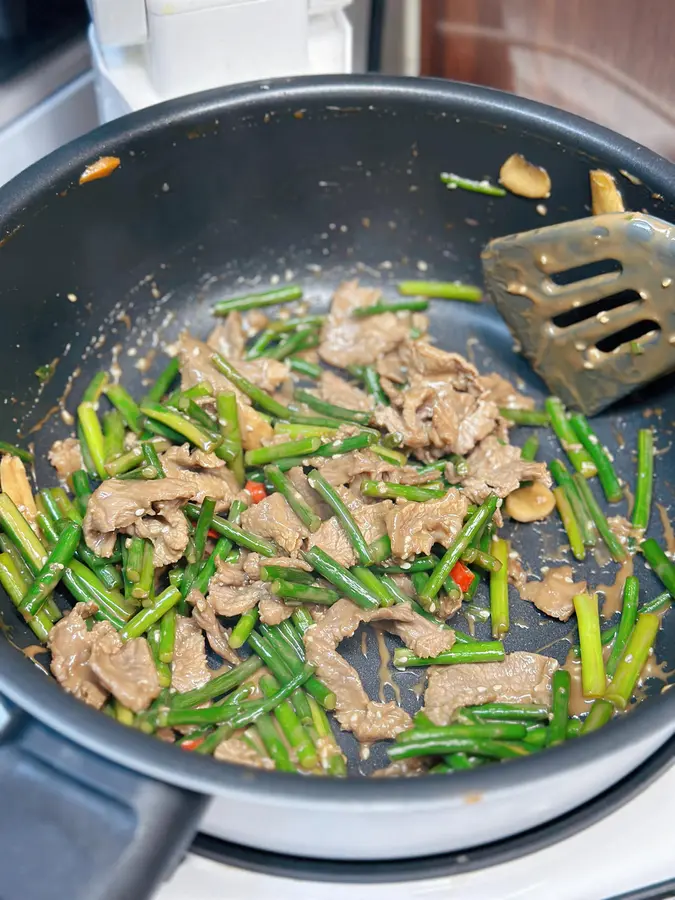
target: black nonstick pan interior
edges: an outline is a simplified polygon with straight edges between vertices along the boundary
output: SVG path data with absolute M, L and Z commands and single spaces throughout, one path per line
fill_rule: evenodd
M 245 110 L 212 109 L 207 99 L 197 112 L 168 119 L 161 130 L 130 127 L 109 150 L 121 158 L 121 166 L 109 177 L 80 187 L 76 181 L 88 158 L 72 150 L 68 163 L 64 152 L 40 169 L 32 190 L 5 193 L 5 209 L 11 208 L 0 253 L 3 367 L 0 382 L 0 437 L 35 442 L 37 483 L 55 484 L 55 476 L 45 457 L 52 440 L 72 433 L 68 420 L 92 374 L 114 362 L 122 369 L 122 382 L 136 396 L 163 366 L 161 348 L 186 327 L 203 338 L 214 324 L 209 310 L 216 299 L 288 279 L 301 282 L 314 308 L 325 309 L 334 288 L 344 279 L 356 277 L 392 296 L 397 278 L 424 277 L 480 283 L 480 248 L 493 237 L 589 214 L 588 169 L 602 166 L 617 174 L 627 206 L 673 220 L 673 199 L 661 184 L 635 183 L 617 173 L 622 168 L 641 175 L 639 152 L 630 160 L 611 147 L 543 122 L 526 129 L 512 112 L 500 112 L 498 104 L 456 115 L 438 101 L 390 92 L 370 96 L 364 87 L 334 95 L 329 83 L 304 95 L 276 91 L 268 106 L 258 101 Z M 614 454 L 616 468 L 631 490 L 634 485 L 636 430 L 653 425 L 659 450 L 650 536 L 665 540 L 658 504 L 666 511 L 673 501 L 671 440 L 675 413 L 671 380 L 663 380 L 594 420 L 597 433 Z M 483 372 L 498 371 L 541 401 L 546 388 L 513 349 L 513 340 L 490 304 L 432 303 L 430 333 L 439 346 L 467 354 Z M 502 162 L 515 151 L 548 169 L 554 187 L 543 216 L 533 201 L 447 190 L 438 179 L 442 170 L 495 179 Z M 422 704 L 424 669 L 381 674 L 387 658 L 373 629 L 341 645 L 374 698 L 397 699 L 412 713 Z M 538 650 L 564 660 L 574 635 L 573 626 L 548 619 L 511 590 L 511 628 L 505 648 Z M 543 564 L 572 563 L 561 526 L 555 516 L 541 526 L 507 525 L 505 530 L 529 571 L 537 574 Z M 350 735 L 339 736 L 355 775 L 386 765 L 385 747 L 376 745 L 364 760 Z M 5 636 L 21 649 L 35 642 L 7 599 L 0 597 Z M 595 586 L 613 582 L 618 566 L 602 561 L 574 565 L 575 575 Z M 666 672 L 675 635 L 675 617 L 666 615 L 655 652 Z M 661 585 L 636 557 L 643 601 L 657 595 Z M 561 456 L 557 442 L 542 429 L 541 459 Z M 56 360 L 53 378 L 41 389 L 34 370 Z M 647 694 L 663 690 L 663 680 L 649 680 Z M 530 432 L 517 428 L 511 440 L 521 444 Z M 476 602 L 487 606 L 486 586 L 480 587 Z M 391 651 L 395 640 L 385 636 L 382 644 Z M 626 501 L 611 511 L 626 515 Z M 477 635 L 488 635 L 488 626 L 477 625 Z

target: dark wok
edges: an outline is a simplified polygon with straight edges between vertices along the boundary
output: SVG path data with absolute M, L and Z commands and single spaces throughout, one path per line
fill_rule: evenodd
M 154 333 L 167 340 L 186 325 L 200 337 L 209 330 L 211 300 L 240 290 L 239 277 L 268 279 L 291 268 L 319 307 L 348 274 L 383 285 L 423 269 L 431 278 L 479 280 L 479 250 L 490 237 L 579 217 L 588 212 L 588 169 L 627 169 L 643 183 L 620 182 L 629 209 L 645 209 L 672 222 L 675 191 L 672 165 L 624 138 L 561 112 L 494 92 L 441 82 L 324 78 L 256 85 L 174 101 L 107 125 L 36 164 L 0 192 L 0 298 L 2 302 L 4 367 L 0 384 L 0 435 L 12 441 L 17 428 L 35 442 L 39 483 L 55 482 L 43 455 L 53 439 L 69 432 L 56 409 L 75 367 L 81 369 L 65 404 L 73 410 L 90 376 L 118 354 L 126 387 L 140 394 L 143 375 L 134 364 L 152 347 Z M 2 896 L 58 897 L 139 897 L 165 871 L 197 826 L 205 794 L 218 794 L 205 827 L 241 843 L 288 852 L 363 858 L 414 855 L 469 846 L 532 827 L 598 794 L 648 757 L 671 735 L 675 695 L 650 681 L 652 698 L 603 731 L 527 760 L 455 775 L 404 781 L 351 779 L 344 783 L 246 771 L 184 753 L 126 729 L 76 702 L 16 650 L 34 642 L 6 598 L 0 598 L 7 641 L 0 641 L 0 692 L 12 702 L 10 725 L 0 737 L 0 768 L 4 787 L 0 815 L 0 838 L 4 851 Z M 439 303 L 433 308 L 431 333 L 443 347 L 464 351 L 471 337 L 477 366 L 522 378 L 538 398 L 544 387 L 516 354 L 502 322 L 490 307 Z M 609 446 L 625 441 L 615 460 L 619 473 L 633 484 L 635 432 L 647 420 L 658 426 L 658 446 L 668 447 L 675 410 L 670 382 L 657 383 L 596 420 L 598 432 Z M 554 185 L 545 220 L 530 201 L 445 191 L 437 176 L 444 169 L 475 177 L 492 175 L 513 151 L 547 167 Z M 540 649 L 564 659 L 570 627 L 544 618 L 533 607 L 514 599 L 507 649 Z M 535 570 L 565 541 L 555 524 L 540 530 L 520 525 L 512 536 L 527 565 Z M 375 697 L 379 688 L 374 638 L 364 662 L 358 637 L 344 646 Z M 81 170 L 100 155 L 119 155 L 123 165 L 108 178 L 78 187 Z M 671 454 L 658 456 L 656 501 L 667 506 L 673 501 Z M 357 773 L 385 764 L 384 748 L 375 748 L 368 763 L 359 761 L 349 736 L 341 738 Z M 675 619 L 667 615 L 657 648 L 658 659 L 672 662 Z M 409 710 L 422 703 L 410 688 L 417 674 L 394 675 Z M 42 392 L 33 371 L 58 357 L 55 375 Z M 576 566 L 594 584 L 613 580 L 612 570 Z M 645 599 L 660 589 L 638 563 Z M 404 832 L 391 814 L 403 805 L 412 817 Z M 543 442 L 543 459 L 558 453 L 553 442 Z M 664 536 L 654 509 L 650 534 Z M 328 850 L 316 836 L 323 829 L 333 837 Z M 464 804 L 465 795 L 480 794 L 483 804 Z

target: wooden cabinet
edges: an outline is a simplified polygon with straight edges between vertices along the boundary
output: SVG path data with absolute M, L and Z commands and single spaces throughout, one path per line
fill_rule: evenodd
M 668 157 L 675 160 L 675 54 L 672 47 L 675 30 L 675 0 L 422 0 L 422 74 L 450 78 L 499 88 L 570 110 L 625 134 Z

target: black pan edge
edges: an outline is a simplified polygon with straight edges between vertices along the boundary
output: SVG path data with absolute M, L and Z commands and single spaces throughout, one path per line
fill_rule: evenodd
M 636 143 L 578 117 L 498 91 L 449 82 L 420 79 L 328 76 L 282 80 L 218 90 L 166 102 L 112 122 L 82 137 L 40 161 L 0 190 L 0 231 L 7 232 L 17 222 L 24 207 L 66 183 L 76 182 L 84 164 L 102 154 L 113 154 L 121 143 L 161 129 L 168 121 L 194 123 L 228 109 L 247 114 L 283 104 L 291 111 L 309 98 L 319 99 L 340 114 L 356 114 L 354 106 L 405 100 L 426 106 L 431 116 L 445 110 L 461 116 L 492 119 L 543 134 L 550 140 L 574 140 L 583 144 L 585 151 L 620 154 L 622 164 L 656 190 L 670 195 L 675 174 L 674 165 Z M 439 800 L 439 782 L 435 779 L 382 779 L 311 780 L 276 772 L 252 771 L 185 753 L 118 724 L 67 695 L 5 641 L 0 641 L 0 693 L 59 733 L 98 754 L 148 775 L 206 793 L 233 792 L 298 799 L 319 806 L 328 800 L 362 808 L 363 802 L 400 803 L 410 799 L 430 801 Z M 525 760 L 459 773 L 444 783 L 447 798 L 471 792 L 501 790 L 517 783 L 543 781 L 564 765 L 571 770 L 591 759 L 660 732 L 664 742 L 675 729 L 675 691 L 668 691 L 597 732 Z
M 505 863 L 542 850 L 597 823 L 626 804 L 653 782 L 670 766 L 675 748 L 674 737 L 640 767 L 616 785 L 577 809 L 544 825 L 510 838 L 465 851 L 411 859 L 375 861 L 349 861 L 321 860 L 260 851 L 199 833 L 190 850 L 213 861 L 271 876 L 311 881 L 359 884 L 392 883 L 453 876 Z M 673 880 L 625 894 L 606 900 L 656 900 L 672 895 L 675 884 Z

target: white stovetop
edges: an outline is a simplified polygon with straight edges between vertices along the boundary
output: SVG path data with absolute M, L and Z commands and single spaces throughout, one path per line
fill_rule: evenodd
M 605 819 L 562 842 L 536 853 L 505 864 L 453 877 L 396 884 L 361 885 L 308 882 L 267 876 L 213 862 L 190 854 L 170 880 L 159 892 L 155 900 L 466 900 L 602 900 L 675 877 L 675 766 L 671 768 L 638 797 Z

